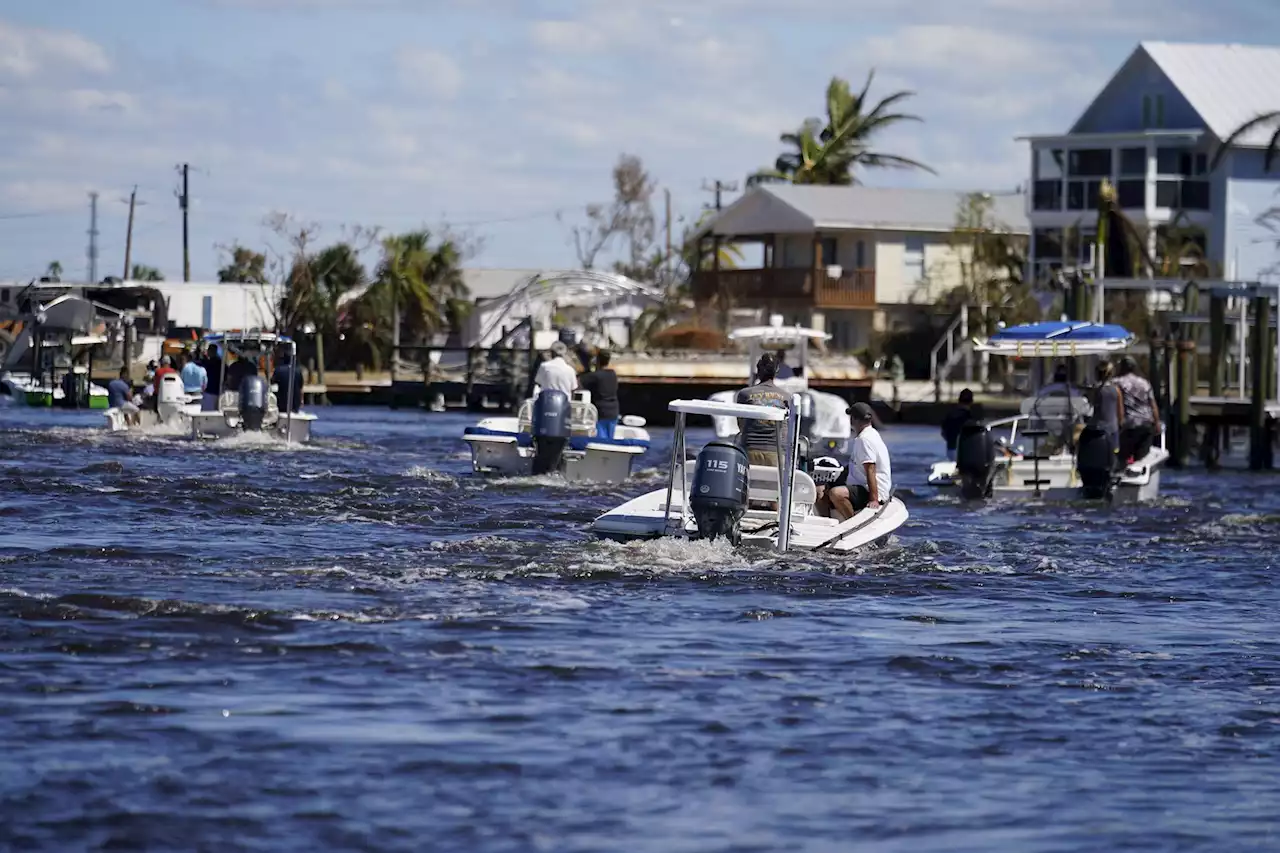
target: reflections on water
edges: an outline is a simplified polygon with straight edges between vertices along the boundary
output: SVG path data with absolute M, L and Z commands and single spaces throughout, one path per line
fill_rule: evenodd
M 1 410 L 0 733 L 7 769 L 0 777 L 0 849 L 741 850 L 964 850 L 1273 849 L 1280 834 L 1280 640 L 1275 570 L 1280 508 L 1272 476 L 1174 471 L 1154 507 L 966 506 L 921 485 L 937 445 L 934 429 L 885 429 L 913 517 L 887 549 L 850 560 L 827 554 L 776 554 L 697 542 L 606 543 L 583 532 L 594 515 L 661 482 L 666 435 L 660 431 L 637 479 L 621 486 L 575 486 L 553 479 L 479 481 L 470 475 L 458 415 L 323 409 L 311 447 L 253 438 L 192 444 L 175 435 L 105 436 L 94 414 Z

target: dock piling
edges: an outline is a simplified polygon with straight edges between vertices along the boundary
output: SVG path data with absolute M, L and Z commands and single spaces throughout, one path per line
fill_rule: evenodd
M 1271 359 L 1268 347 L 1270 336 L 1269 324 L 1270 300 L 1265 296 L 1256 296 L 1252 299 L 1253 307 L 1253 326 L 1250 337 L 1251 387 L 1249 416 L 1250 438 L 1250 470 L 1260 470 L 1271 467 L 1271 452 L 1266 420 L 1267 416 L 1266 408 L 1268 363 Z

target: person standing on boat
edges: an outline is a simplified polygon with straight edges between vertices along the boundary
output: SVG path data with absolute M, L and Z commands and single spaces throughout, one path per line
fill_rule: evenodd
M 277 361 L 277 366 L 273 372 L 271 383 L 276 386 L 276 394 L 278 411 L 282 414 L 290 412 L 297 413 L 302 409 L 304 378 L 300 369 L 291 360 L 291 355 L 287 352 L 282 352 Z
M 259 376 L 258 364 L 256 359 L 245 354 L 240 354 L 237 359 L 226 371 L 226 383 L 229 390 L 239 393 L 241 385 L 244 379 L 250 376 Z
M 1095 375 L 1098 384 L 1093 391 L 1092 405 L 1093 409 L 1089 424 L 1100 429 L 1106 434 L 1113 453 L 1118 453 L 1120 428 L 1123 422 L 1123 405 L 1120 392 L 1113 379 L 1114 368 L 1110 361 L 1104 360 L 1096 366 Z
M 750 419 L 739 419 L 739 442 L 747 452 L 749 464 L 777 467 L 779 422 Z M 785 410 L 789 408 L 788 396 L 774 384 L 778 369 L 778 359 L 771 353 L 764 353 L 756 364 L 756 384 L 737 391 L 736 402 L 742 404 L 773 407 Z
M 207 371 L 197 360 L 194 355 L 183 355 L 184 363 L 180 371 L 180 376 L 182 380 L 185 393 L 189 395 L 199 394 L 203 395 L 207 387 L 208 377 Z
M 119 410 L 124 416 L 127 424 L 138 425 L 140 408 L 132 402 L 132 389 L 129 369 L 127 365 L 120 369 L 118 376 L 109 383 L 107 388 L 108 396 L 108 406 Z
M 202 364 L 205 370 L 206 381 L 202 398 L 202 411 L 217 411 L 219 398 L 221 393 L 222 365 L 216 344 L 210 343 L 207 348 Z
M 875 417 L 872 408 L 866 403 L 859 402 L 846 410 L 855 436 L 846 477 L 846 485 L 832 487 L 828 493 L 831 509 L 842 521 L 851 518 L 859 511 L 867 507 L 878 508 L 889 501 L 892 491 L 892 476 L 889 452 L 874 424 Z
M 591 392 L 591 401 L 597 410 L 597 437 L 613 440 L 620 412 L 620 405 L 618 395 L 618 379 L 616 373 L 609 367 L 611 355 L 608 351 L 601 350 L 595 357 L 595 369 L 583 375 L 580 379 L 582 389 Z
M 551 358 L 547 359 L 538 367 L 535 377 L 534 397 L 546 390 L 558 390 L 571 397 L 573 393 L 579 386 L 577 373 L 564 357 L 568 354 L 568 346 L 563 341 L 555 341 L 550 348 Z
M 777 368 L 776 379 L 787 379 L 792 378 L 796 375 L 794 370 L 785 362 L 785 350 L 779 350 L 776 352 Z
M 965 387 L 959 394 L 957 406 L 946 415 L 941 426 L 941 432 L 946 445 L 947 457 L 949 461 L 955 461 L 959 439 L 963 426 L 976 418 L 973 411 L 974 401 L 973 391 Z
M 1122 401 L 1122 413 L 1119 434 L 1119 455 L 1121 462 L 1127 465 L 1142 459 L 1149 453 L 1161 427 L 1158 408 L 1153 389 L 1149 381 L 1138 374 L 1136 360 L 1126 355 L 1120 359 L 1114 383 L 1118 390 Z

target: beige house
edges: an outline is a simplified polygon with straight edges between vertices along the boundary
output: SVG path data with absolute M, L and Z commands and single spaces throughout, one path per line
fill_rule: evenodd
M 785 322 L 812 326 L 830 333 L 834 350 L 858 350 L 870 344 L 872 333 L 894 329 L 911 315 L 911 307 L 929 303 L 961 282 L 959 260 L 951 244 L 958 211 L 972 193 L 943 190 L 773 184 L 752 188 L 707 224 L 697 237 L 709 251 L 717 244 L 736 243 L 747 253 L 751 243 L 762 246 L 756 267 L 695 272 L 692 280 L 693 298 L 701 305 L 723 300 L 737 309 L 757 309 L 762 321 L 770 314 L 782 314 Z M 1015 234 L 1030 234 L 1024 195 L 1016 193 L 991 194 L 993 219 L 1002 227 Z

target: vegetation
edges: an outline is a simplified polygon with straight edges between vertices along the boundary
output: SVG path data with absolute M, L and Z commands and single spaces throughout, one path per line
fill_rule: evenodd
M 572 242 L 582 269 L 593 270 L 598 254 L 620 239 L 627 243 L 626 259 L 618 265 L 628 269 L 642 269 L 651 258 L 655 235 L 655 218 L 652 206 L 652 198 L 656 185 L 638 157 L 623 153 L 613 169 L 614 198 L 610 204 L 591 204 L 586 207 L 586 222 L 571 229 Z
M 267 284 L 267 256 L 263 253 L 255 251 L 240 245 L 236 244 L 225 250 L 229 257 L 227 263 L 217 271 L 219 282 L 229 282 Z
M 48 264 L 44 277 L 53 282 L 60 282 L 63 269 L 61 262 L 55 260 Z
M 159 282 L 164 280 L 163 276 L 158 269 L 150 266 L 134 264 L 130 273 L 130 280 L 148 282 Z
M 1265 149 L 1263 169 L 1269 172 L 1280 155 L 1280 109 L 1259 114 L 1236 129 L 1223 141 L 1215 153 L 1210 165 L 1211 172 L 1218 167 L 1230 151 L 1237 147 L 1242 139 L 1260 129 L 1275 129 Z
M 872 70 L 860 92 L 854 94 L 846 80 L 833 76 L 826 91 L 826 119 L 808 118 L 797 131 L 781 134 L 780 141 L 792 149 L 779 156 L 773 168 L 761 170 L 748 178 L 747 186 L 771 182 L 786 182 L 799 184 L 848 185 L 859 183 L 858 171 L 868 168 L 905 168 L 934 172 L 930 167 L 906 157 L 876 151 L 871 147 L 876 135 L 900 123 L 923 121 L 919 116 L 896 111 L 897 106 L 916 93 L 899 90 L 872 104 L 870 91 L 874 78 Z

